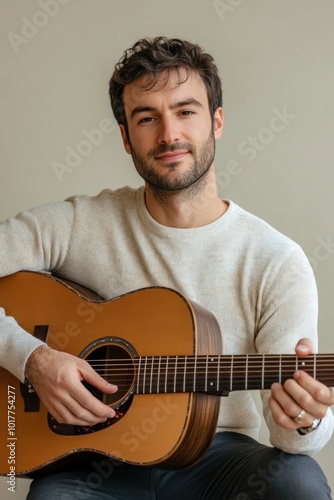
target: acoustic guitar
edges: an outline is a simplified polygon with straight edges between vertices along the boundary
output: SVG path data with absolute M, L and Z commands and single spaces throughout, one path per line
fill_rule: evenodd
M 334 385 L 333 356 L 324 354 L 304 357 L 292 355 L 222 355 L 222 336 L 217 321 L 211 313 L 174 290 L 157 287 L 140 289 L 108 301 L 103 301 L 95 294 L 80 286 L 50 274 L 24 271 L 0 279 L 0 305 L 28 332 L 47 342 L 50 347 L 83 358 L 103 377 L 118 386 L 117 394 L 107 395 L 86 384 L 87 388 L 99 399 L 116 410 L 116 415 L 105 422 L 90 426 L 77 426 L 57 422 L 46 410 L 29 381 L 21 383 L 5 369 L 0 368 L 0 475 L 36 477 L 69 468 L 90 466 L 98 461 L 110 460 L 115 464 L 122 462 L 146 466 L 177 469 L 195 464 L 207 450 L 215 434 L 221 398 L 236 390 L 267 389 L 275 381 L 282 382 L 293 375 L 294 370 L 303 369 L 329 386 Z

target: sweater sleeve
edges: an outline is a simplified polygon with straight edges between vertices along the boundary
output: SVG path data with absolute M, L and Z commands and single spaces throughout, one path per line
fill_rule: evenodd
M 317 326 L 318 316 L 318 304 L 317 289 L 313 272 L 307 258 L 298 246 L 297 249 L 280 264 L 274 263 L 275 268 L 270 270 L 263 290 L 262 309 L 256 341 L 257 352 L 268 353 L 294 354 L 296 345 L 301 338 L 309 338 L 313 343 L 316 352 L 318 348 Z M 272 445 L 289 453 L 302 453 L 312 455 L 318 452 L 331 438 L 333 431 L 334 421 L 332 412 L 329 408 L 325 417 L 318 428 L 310 434 L 302 435 L 295 431 L 292 432 L 281 427 L 274 422 L 268 403 L 270 391 L 262 391 L 262 396 L 264 417 L 269 430 L 269 437 Z
M 60 202 L 41 206 L 31 210 L 20 213 L 17 217 L 8 220 L 0 224 L 0 278 L 22 270 L 41 271 L 47 271 L 56 270 L 60 268 L 65 259 L 70 242 L 71 232 L 73 224 L 73 207 L 71 202 Z M 17 323 L 14 318 L 6 316 L 6 311 L 0 307 L 0 330 L 1 338 L 0 365 L 22 381 L 24 380 L 25 365 L 28 358 L 35 348 L 43 343 L 23 330 Z

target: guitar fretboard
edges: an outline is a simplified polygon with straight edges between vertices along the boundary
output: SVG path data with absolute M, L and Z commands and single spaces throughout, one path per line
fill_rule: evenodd
M 232 391 L 269 389 L 274 382 L 282 383 L 289 378 L 293 378 L 293 373 L 297 370 L 303 370 L 326 385 L 330 386 L 334 385 L 334 370 L 333 355 L 320 354 L 303 357 L 298 357 L 294 355 L 273 355 L 251 354 L 249 355 L 227 355 L 155 356 L 139 357 L 135 358 L 136 374 L 134 391 L 138 394 L 192 392 L 198 392 L 216 395 L 226 395 Z

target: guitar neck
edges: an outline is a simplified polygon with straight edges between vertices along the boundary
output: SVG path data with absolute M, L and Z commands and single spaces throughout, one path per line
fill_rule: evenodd
M 135 381 L 134 392 L 137 394 L 195 392 L 205 393 L 213 395 L 227 395 L 232 391 L 269 389 L 274 382 L 282 383 L 286 380 L 293 377 L 293 373 L 297 370 L 303 370 L 327 386 L 334 386 L 334 355 L 328 354 L 311 355 L 306 357 L 298 357 L 294 355 L 273 355 L 251 354 L 249 355 L 216 355 L 164 356 L 136 357 L 135 362 L 137 375 Z

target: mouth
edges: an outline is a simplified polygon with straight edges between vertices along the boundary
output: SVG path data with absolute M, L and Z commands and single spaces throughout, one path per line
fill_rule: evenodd
M 164 153 L 156 156 L 155 159 L 159 161 L 169 163 L 178 161 L 182 160 L 185 156 L 189 154 L 189 151 L 183 150 L 176 150 L 178 151 L 173 151 Z

